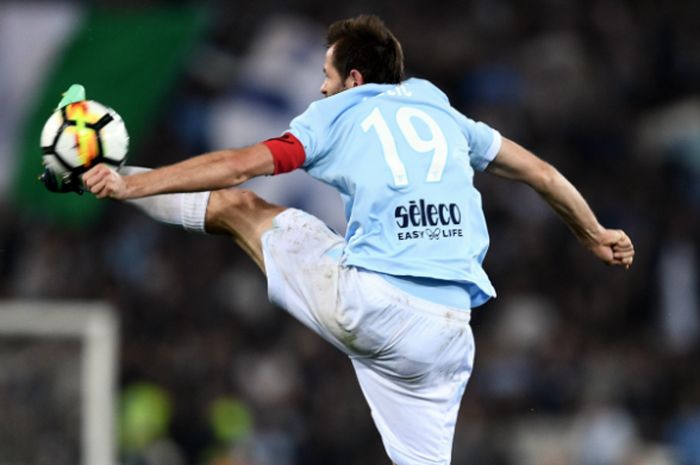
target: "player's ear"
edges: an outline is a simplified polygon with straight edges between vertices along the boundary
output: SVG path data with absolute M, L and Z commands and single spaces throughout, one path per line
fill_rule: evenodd
M 360 71 L 356 69 L 351 69 L 346 79 L 345 84 L 346 88 L 351 88 L 356 87 L 365 83 L 364 77 Z

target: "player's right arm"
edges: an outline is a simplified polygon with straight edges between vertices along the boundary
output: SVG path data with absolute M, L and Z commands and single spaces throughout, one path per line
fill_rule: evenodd
M 576 188 L 560 173 L 551 165 L 533 154 L 513 141 L 503 138 L 499 152 L 486 169 L 490 173 L 509 179 L 526 183 L 539 193 L 568 225 L 580 242 L 602 261 L 608 264 L 628 267 L 633 263 L 634 249 L 631 240 L 623 230 L 607 229 L 600 224 L 585 200 Z
M 98 165 L 83 175 L 83 182 L 86 188 L 99 198 L 110 198 L 121 200 L 175 192 L 191 192 L 222 189 L 240 184 L 253 177 L 275 173 L 275 163 L 271 151 L 266 144 L 261 143 L 244 148 L 215 151 L 194 157 L 181 162 L 130 176 L 121 176 L 105 165 Z

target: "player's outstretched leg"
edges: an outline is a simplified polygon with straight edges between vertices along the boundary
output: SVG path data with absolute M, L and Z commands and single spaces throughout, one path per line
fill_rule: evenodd
M 135 206 L 155 220 L 167 224 L 181 226 L 191 232 L 231 235 L 264 272 L 264 261 L 262 253 L 261 237 L 264 232 L 272 227 L 272 219 L 286 208 L 268 203 L 252 192 L 244 189 L 231 188 L 210 192 L 199 192 L 164 194 L 127 200 L 126 202 Z M 150 170 L 148 168 L 125 166 L 119 170 L 121 175 L 131 175 Z
M 134 206 L 156 221 L 167 224 L 182 227 L 189 232 L 200 233 L 205 233 L 205 214 L 209 198 L 211 192 L 206 191 L 202 192 L 174 193 L 129 199 L 124 201 Z M 119 170 L 119 174 L 126 176 L 149 171 L 152 169 L 136 166 L 124 166 Z
M 231 188 L 212 192 L 207 206 L 205 224 L 207 233 L 231 235 L 234 240 L 254 261 L 261 269 L 265 272 L 261 238 L 262 234 L 273 227 L 273 219 L 286 208 L 272 204 L 262 199 L 252 192 L 244 189 Z

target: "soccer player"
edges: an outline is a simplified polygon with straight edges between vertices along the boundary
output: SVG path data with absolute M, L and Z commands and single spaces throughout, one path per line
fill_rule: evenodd
M 453 108 L 444 93 L 427 80 L 405 78 L 401 45 L 377 16 L 361 16 L 335 22 L 328 29 L 322 98 L 293 120 L 283 135 L 246 148 L 211 152 L 168 166 L 124 176 L 100 164 L 83 175 L 84 186 L 99 198 L 130 199 L 160 221 L 183 224 L 189 230 L 230 235 L 266 273 L 269 298 L 349 356 L 389 457 L 397 465 L 449 464 L 458 407 L 473 365 L 474 342 L 469 323 L 470 311 L 496 295 L 482 265 L 489 241 L 479 193 L 471 182 L 476 170 L 528 184 L 560 215 L 582 245 L 607 264 L 628 268 L 635 258 L 632 242 L 623 231 L 603 228 L 581 195 L 555 168 L 485 124 L 471 120 Z M 302 211 L 271 204 L 248 191 L 231 188 L 253 177 L 283 173 L 300 168 L 337 189 L 343 197 L 348 226 L 343 238 L 318 219 Z

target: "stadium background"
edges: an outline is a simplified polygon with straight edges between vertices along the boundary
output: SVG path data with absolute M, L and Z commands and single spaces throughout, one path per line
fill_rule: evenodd
M 636 243 L 636 265 L 627 273 L 597 264 L 537 197 L 522 186 L 478 176 L 493 242 L 485 264 L 501 297 L 474 311 L 473 324 L 477 341 L 476 370 L 465 395 L 455 440 L 454 464 L 506 465 L 517 464 L 567 465 L 700 464 L 700 406 L 698 265 L 700 134 L 700 10 L 694 1 L 539 0 L 530 2 L 491 0 L 423 2 L 366 1 L 346 3 L 259 0 L 255 2 L 50 2 L 6 2 L 0 5 L 0 257 L 0 299 L 103 299 L 116 305 L 121 326 L 119 385 L 125 408 L 151 412 L 161 423 L 121 436 L 121 463 L 306 465 L 387 463 L 347 360 L 267 301 L 262 277 L 228 240 L 190 235 L 152 222 L 128 206 L 44 194 L 32 176 L 41 169 L 34 134 L 68 83 L 86 81 L 88 96 L 113 106 L 124 115 L 135 139 L 129 162 L 149 166 L 170 163 L 208 149 L 249 143 L 275 135 L 319 93 L 325 27 L 331 20 L 366 11 L 381 15 L 403 43 L 409 75 L 430 78 L 447 92 L 455 106 L 471 117 L 485 121 L 554 164 L 579 187 L 606 226 L 625 228 Z M 335 198 L 302 176 L 289 175 L 253 186 L 270 199 L 310 209 L 342 229 Z M 0 417 L 11 408 L 0 399 Z M 117 43 L 106 57 L 100 49 Z

